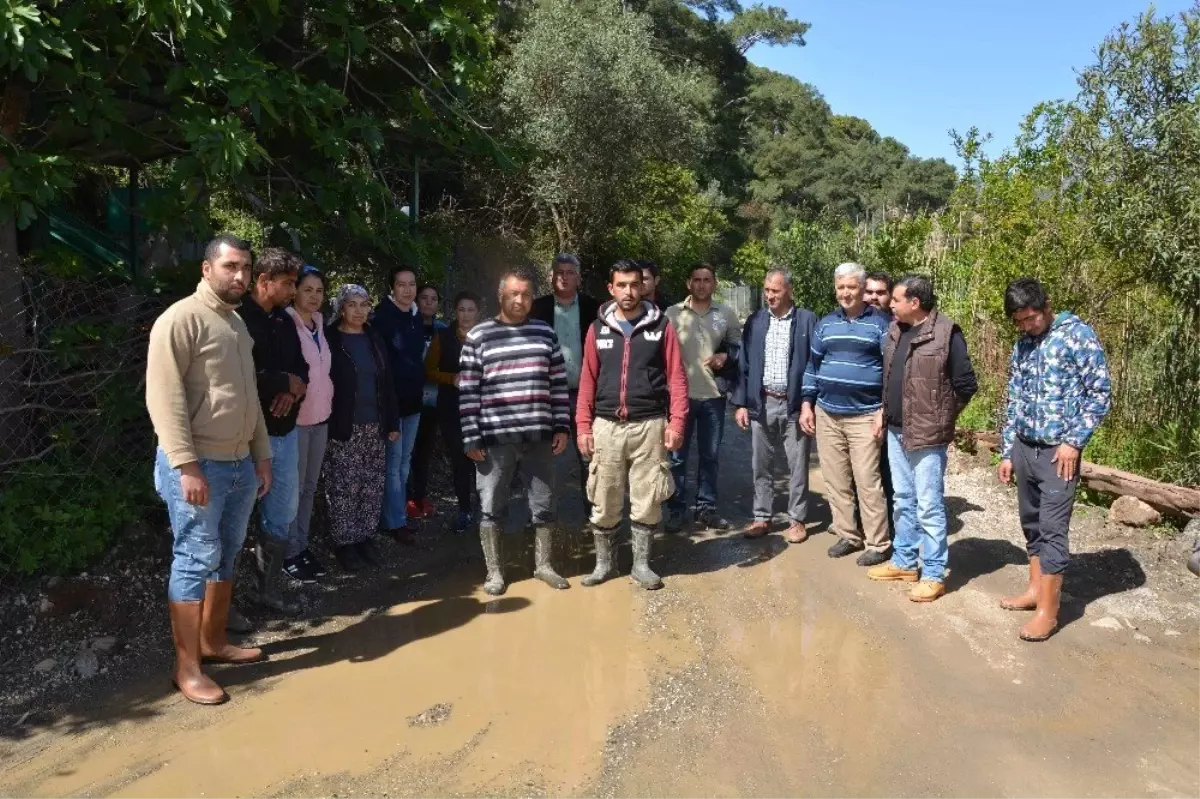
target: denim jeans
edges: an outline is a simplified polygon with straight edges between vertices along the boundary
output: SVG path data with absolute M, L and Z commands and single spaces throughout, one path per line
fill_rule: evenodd
M 161 448 L 156 455 L 154 478 L 156 491 L 167 506 L 173 534 L 173 558 L 168 586 L 168 600 L 174 602 L 203 600 L 207 582 L 233 580 L 236 557 L 245 541 L 248 524 L 253 511 L 258 486 L 253 462 L 250 457 L 230 462 L 203 460 L 199 462 L 208 484 L 209 500 L 205 506 L 195 506 L 184 501 L 179 470 L 170 467 Z
M 948 534 L 943 481 L 947 463 L 947 445 L 918 448 L 912 451 L 904 451 L 902 432 L 891 426 L 887 433 L 888 456 L 895 493 L 895 536 L 892 563 L 897 568 L 909 570 L 920 567 L 922 580 L 943 583 L 948 557 Z
M 288 551 L 285 555 L 289 558 L 295 558 L 307 549 L 312 514 L 315 496 L 328 442 L 328 424 L 323 423 L 315 425 L 297 427 L 298 436 L 298 472 L 299 494 L 298 509 L 290 530 Z
M 386 455 L 386 479 L 382 513 L 382 525 L 385 529 L 394 530 L 405 526 L 408 520 L 406 507 L 407 495 L 406 490 L 408 477 L 411 467 L 412 456 L 421 417 L 420 412 L 407 416 L 401 417 L 399 421 L 400 435 L 396 441 L 388 443 Z
M 688 420 L 682 445 L 679 450 L 669 454 L 675 493 L 667 504 L 674 513 L 686 510 L 686 486 L 687 462 L 693 438 L 697 439 L 698 449 L 697 487 L 695 506 L 697 511 L 714 510 L 717 504 L 718 458 L 723 436 L 726 408 L 726 398 L 720 397 L 706 400 L 690 400 Z
M 263 533 L 274 539 L 285 541 L 289 539 L 292 525 L 297 516 L 300 492 L 299 463 L 299 430 L 294 428 L 288 435 L 269 437 L 272 456 L 271 468 L 272 478 L 270 491 L 261 499 L 259 510 L 260 522 Z

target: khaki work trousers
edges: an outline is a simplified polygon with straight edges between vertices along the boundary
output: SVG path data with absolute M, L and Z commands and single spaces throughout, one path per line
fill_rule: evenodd
M 667 420 L 660 418 L 631 422 L 626 422 L 597 418 L 593 425 L 594 452 L 589 468 L 587 487 L 588 498 L 593 504 L 590 522 L 596 527 L 607 530 L 616 527 L 620 522 L 623 510 L 625 490 L 629 487 L 631 522 L 649 527 L 657 526 L 662 516 L 661 504 L 673 495 L 674 489 L 667 452 L 663 440 Z
M 881 442 L 871 436 L 874 414 L 848 415 L 829 414 L 818 406 L 816 410 L 816 437 L 821 470 L 832 514 L 832 529 L 835 534 L 870 551 L 883 552 L 889 548 L 886 502 L 880 476 Z M 855 523 L 855 485 L 857 489 L 863 532 L 859 532 Z

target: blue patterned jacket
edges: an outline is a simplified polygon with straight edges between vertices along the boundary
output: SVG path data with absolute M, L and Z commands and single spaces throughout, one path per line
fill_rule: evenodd
M 1037 338 L 1022 336 L 1014 346 L 1010 362 L 1006 419 L 1002 436 L 1002 459 L 1010 459 L 1015 438 L 1048 445 L 1068 444 L 1082 450 L 1109 410 L 1111 398 L 1111 382 L 1103 349 L 1094 331 L 1074 314 L 1064 312 L 1057 315 L 1047 332 Z

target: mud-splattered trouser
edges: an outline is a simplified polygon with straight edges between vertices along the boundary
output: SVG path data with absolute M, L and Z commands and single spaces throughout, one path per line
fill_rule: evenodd
M 485 447 L 485 459 L 477 464 L 476 487 L 480 497 L 481 513 L 480 526 L 499 528 L 503 526 L 504 517 L 511 493 L 512 479 L 519 470 L 527 480 L 529 508 L 533 525 L 549 525 L 555 523 L 555 504 L 553 496 L 553 449 L 551 440 L 540 440 L 516 443 L 496 444 Z
M 660 523 L 662 512 L 661 504 L 674 494 L 674 486 L 664 441 L 664 434 L 667 422 L 664 418 L 627 422 L 597 418 L 593 425 L 594 452 L 589 469 L 587 487 L 588 498 L 593 504 L 591 523 L 600 530 L 610 530 L 619 524 L 623 510 L 625 489 L 628 483 L 631 509 L 630 523 L 653 527 Z
M 1066 570 L 1069 558 L 1068 533 L 1078 481 L 1078 473 L 1072 481 L 1066 481 L 1059 477 L 1053 459 L 1058 446 L 1026 442 L 1018 439 L 1014 443 L 1011 455 L 1018 496 L 1021 525 L 1026 539 L 1028 555 L 1039 557 L 1042 572 L 1046 574 L 1061 574 Z

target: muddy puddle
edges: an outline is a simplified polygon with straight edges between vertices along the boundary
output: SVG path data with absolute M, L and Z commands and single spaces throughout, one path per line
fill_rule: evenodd
M 596 776 L 609 727 L 643 703 L 655 677 L 684 665 L 696 654 L 692 643 L 665 630 L 646 638 L 639 627 L 646 595 L 623 578 L 594 589 L 556 592 L 530 579 L 517 583 L 499 600 L 477 593 L 403 604 L 363 619 L 338 633 L 294 638 L 265 665 L 221 670 L 218 677 L 233 699 L 219 708 L 195 708 L 175 697 L 162 700 L 171 719 L 122 721 L 59 744 L 29 761 L 6 769 L 0 792 L 26 795 L 217 796 L 328 793 L 391 764 L 435 782 L 439 793 L 500 793 L 513 785 L 542 788 L 551 793 L 575 793 Z M 401 794 L 420 787 L 410 781 Z

